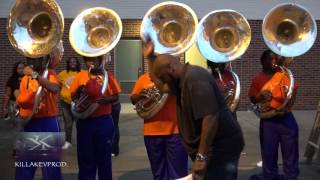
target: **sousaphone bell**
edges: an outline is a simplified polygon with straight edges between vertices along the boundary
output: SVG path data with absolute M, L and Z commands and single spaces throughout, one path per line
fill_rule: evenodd
M 154 46 L 154 54 L 165 54 L 178 55 L 185 52 L 189 48 L 190 48 L 195 40 L 196 36 L 195 32 L 198 22 L 197 17 L 195 13 L 190 7 L 185 4 L 171 1 L 160 3 L 152 7 L 145 15 L 142 22 L 140 31 L 140 35 L 143 41 L 151 40 Z
M 11 44 L 19 53 L 25 56 L 32 58 L 37 58 L 42 57 L 47 55 L 51 52 L 54 47 L 56 47 L 62 38 L 64 29 L 64 18 L 61 10 L 58 4 L 53 0 L 38 0 L 26 1 L 18 0 L 11 10 L 8 19 L 8 23 L 7 27 L 8 37 Z

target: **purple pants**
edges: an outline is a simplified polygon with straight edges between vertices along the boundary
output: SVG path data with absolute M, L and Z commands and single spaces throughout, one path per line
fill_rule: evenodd
M 79 120 L 77 124 L 77 152 L 79 168 L 78 180 L 95 180 L 97 169 L 98 173 L 99 180 L 112 180 L 111 152 L 112 148 L 112 141 L 114 130 L 113 122 L 110 114 L 104 116 Z
M 26 132 L 59 132 L 61 131 L 58 119 L 55 117 L 46 117 L 48 118 L 43 118 L 31 119 L 29 123 L 24 127 L 23 131 Z M 35 172 L 37 167 L 17 167 L 16 170 L 15 175 L 15 179 L 18 180 L 33 180 L 34 178 Z M 42 167 L 42 174 L 43 180 L 62 180 L 61 168 L 59 167 Z M 25 157 L 20 159 L 18 157 L 17 161 L 24 161 Z M 61 160 L 57 159 L 53 159 L 52 162 L 58 162 Z M 39 160 L 37 160 L 32 161 L 30 159 L 25 162 L 35 162 Z
M 169 135 L 167 136 L 145 136 L 144 139 L 147 152 L 151 167 L 152 172 L 155 180 L 171 180 L 183 177 L 188 174 L 188 156 L 181 142 L 180 135 Z
M 299 174 L 299 164 L 298 166 L 299 158 L 298 135 L 298 126 L 294 117 L 291 112 L 280 117 L 276 117 L 268 119 L 264 119 L 260 121 L 260 136 L 261 152 L 263 164 L 263 180 L 275 180 L 279 179 L 277 160 L 278 162 L 278 149 L 280 144 L 282 154 L 283 162 L 283 169 L 284 175 L 286 180 L 296 180 Z

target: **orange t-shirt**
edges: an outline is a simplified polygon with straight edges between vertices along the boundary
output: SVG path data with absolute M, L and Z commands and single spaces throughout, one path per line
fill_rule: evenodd
M 89 75 L 88 71 L 82 71 L 77 74 L 70 87 L 70 92 L 71 94 L 76 92 L 80 86 L 85 85 L 89 80 Z M 96 117 L 104 115 L 111 114 L 111 104 L 103 104 L 99 106 L 89 117 Z M 104 96 L 110 96 L 114 95 L 115 90 L 111 87 L 113 87 L 113 85 L 109 85 L 113 83 L 112 77 L 108 79 L 108 84 L 106 92 L 105 91 Z M 91 77 L 94 78 L 94 76 Z
M 282 72 L 277 72 L 272 76 L 270 76 L 262 72 L 258 74 L 252 82 L 249 91 L 248 95 L 251 97 L 255 97 L 256 96 L 262 91 L 267 90 L 265 91 L 270 91 L 272 95 L 272 99 L 270 105 L 272 108 L 276 108 L 280 106 L 284 101 L 285 94 L 284 93 L 282 86 L 287 85 L 287 86 L 290 84 L 288 76 L 283 74 Z M 296 81 L 294 81 L 294 90 L 298 89 L 298 86 Z M 281 82 L 280 84 L 278 83 Z
M 150 119 L 146 120 L 144 120 L 144 136 L 165 135 L 177 134 L 179 133 L 177 124 L 176 105 L 176 97 L 171 95 L 170 94 L 167 100 L 167 101 L 163 107 L 155 116 Z M 142 90 L 150 87 L 154 85 L 148 73 L 147 73 L 145 74 L 144 74 L 137 80 L 135 85 L 132 91 L 131 96 L 136 95 L 138 95 Z
M 44 88 L 43 87 L 41 99 L 38 111 L 31 117 L 34 118 L 39 118 L 57 116 L 58 114 L 58 94 L 55 94 L 51 92 Z M 24 76 L 21 81 L 20 88 L 20 92 L 22 92 L 29 88 L 32 88 L 33 85 L 37 86 L 35 85 L 39 84 L 34 81 L 37 81 L 33 79 L 29 76 Z M 54 70 L 50 69 L 48 72 L 48 80 L 52 83 L 59 84 L 56 73 Z M 21 108 L 20 110 L 22 114 L 23 113 L 28 110 Z M 33 90 L 35 91 L 38 89 L 36 88 Z M 21 114 L 20 114 L 20 115 L 24 116 Z

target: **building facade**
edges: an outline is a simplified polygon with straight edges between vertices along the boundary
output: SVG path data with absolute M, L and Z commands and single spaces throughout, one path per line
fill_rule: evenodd
M 236 1 L 228 0 L 188 0 L 184 1 L 179 1 L 187 4 L 194 9 L 199 19 L 207 13 L 213 10 L 226 8 L 235 10 L 247 17 L 251 27 L 252 33 L 252 41 L 247 51 L 241 58 L 232 63 L 234 71 L 239 75 L 241 83 L 241 89 L 240 110 L 247 110 L 250 103 L 247 94 L 251 81 L 257 72 L 261 71 L 260 58 L 261 53 L 267 48 L 263 40 L 261 29 L 262 25 L 262 20 L 265 15 L 271 8 L 280 3 L 288 1 L 276 0 L 240 0 Z M 58 67 L 57 72 L 61 71 L 65 66 L 65 60 L 70 57 L 77 57 L 83 59 L 74 52 L 69 43 L 68 37 L 70 25 L 74 17 L 82 10 L 90 7 L 101 6 L 108 7 L 116 11 L 122 19 L 123 25 L 123 32 L 121 41 L 136 41 L 141 43 L 140 38 L 140 26 L 142 18 L 149 8 L 161 1 L 137 0 L 133 1 L 117 0 L 110 1 L 106 0 L 93 0 L 89 1 L 83 0 L 57 0 L 63 11 L 65 19 L 65 28 L 63 40 L 65 47 L 65 52 L 64 61 Z M 290 66 L 297 81 L 299 86 L 298 94 L 294 108 L 303 110 L 310 109 L 315 109 L 317 104 L 320 99 L 320 60 L 319 56 L 320 44 L 318 35 L 315 45 L 307 53 L 299 57 L 295 58 L 294 63 Z M 25 58 L 16 52 L 9 43 L 6 30 L 7 18 L 11 7 L 15 1 L 13 0 L 0 0 L 1 5 L 0 10 L 0 98 L 2 103 L 5 83 L 11 73 L 13 64 L 18 61 L 24 61 Z M 315 0 L 293 1 L 300 4 L 307 8 L 317 20 L 318 28 L 320 28 L 318 19 L 320 19 L 320 11 L 316 8 L 320 7 L 320 1 Z M 108 69 L 115 72 L 118 78 L 125 72 L 121 72 L 121 68 L 117 68 L 117 52 L 111 51 L 111 62 Z M 136 77 L 130 80 L 120 79 L 125 93 L 129 93 Z M 147 71 L 147 60 L 141 56 L 141 71 Z M 192 59 L 192 55 L 188 54 L 181 57 L 182 61 Z M 131 63 L 129 58 L 127 63 Z M 141 74 L 141 72 L 136 72 L 136 74 Z

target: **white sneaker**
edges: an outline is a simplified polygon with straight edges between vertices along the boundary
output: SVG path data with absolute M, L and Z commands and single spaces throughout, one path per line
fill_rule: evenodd
M 63 150 L 66 150 L 72 147 L 72 144 L 70 142 L 66 141 L 65 141 L 64 145 L 62 147 Z
M 10 120 L 10 116 L 8 115 L 7 114 L 4 118 L 5 122 L 6 121 Z
M 257 163 L 257 167 L 262 167 L 263 163 L 264 162 L 260 161 Z

